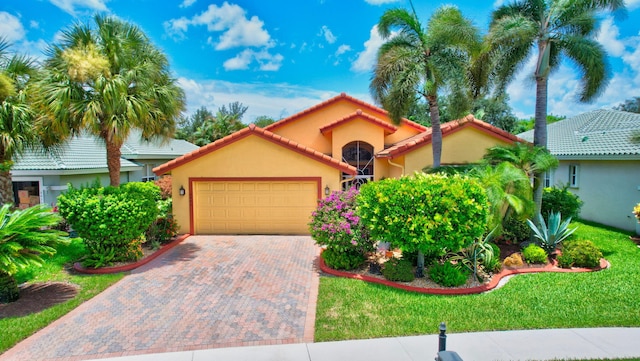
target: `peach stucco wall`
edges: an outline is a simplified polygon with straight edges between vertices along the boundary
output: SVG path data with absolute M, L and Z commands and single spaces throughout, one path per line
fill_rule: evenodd
M 179 189 L 182 185 L 187 191 L 186 196 L 173 196 L 173 211 L 180 228 L 180 232 L 189 232 L 189 178 L 200 178 L 207 177 L 216 178 L 239 177 L 263 178 L 276 177 L 322 177 L 321 188 L 328 186 L 332 190 L 339 189 L 341 172 L 337 169 L 319 162 L 304 155 L 290 150 L 254 135 L 247 137 L 204 156 L 182 165 L 172 170 L 172 191 L 174 195 L 179 194 Z
M 443 140 L 441 164 L 457 164 L 472 163 L 480 160 L 484 155 L 488 148 L 498 145 L 506 145 L 510 144 L 506 140 L 502 140 L 490 135 L 485 132 L 472 127 L 466 127 L 462 129 L 445 136 Z M 416 171 L 420 171 L 425 167 L 433 164 L 433 156 L 431 143 L 429 143 L 405 155 L 405 174 L 411 174 Z
M 367 109 L 363 109 L 362 105 L 356 104 L 345 99 L 341 99 L 330 105 L 308 113 L 293 121 L 283 125 L 270 129 L 275 133 L 284 137 L 305 145 L 326 154 L 332 154 L 332 150 L 331 134 L 323 135 L 319 129 L 349 115 L 351 115 L 359 109 L 366 113 L 390 123 L 392 122 L 383 113 L 371 112 Z M 384 144 L 391 144 L 419 133 L 418 131 L 406 125 L 400 125 L 398 130 L 393 134 L 388 136 L 383 140 Z M 365 127 L 380 128 L 370 123 L 366 123 Z M 353 135 L 354 141 L 359 135 L 359 129 Z

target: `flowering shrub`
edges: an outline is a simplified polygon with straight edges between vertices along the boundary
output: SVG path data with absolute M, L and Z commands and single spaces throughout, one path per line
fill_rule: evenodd
M 178 229 L 178 225 L 177 223 L 171 214 L 163 217 L 158 217 L 149 227 L 146 231 L 145 236 L 147 241 L 152 242 L 157 242 L 160 244 L 164 244 L 169 242 L 177 233 Z
M 172 195 L 172 179 L 170 175 L 166 175 L 161 178 L 154 181 L 153 183 L 159 187 L 160 189 L 161 194 L 161 198 L 162 200 L 171 199 Z
M 362 255 L 374 249 L 373 244 L 365 228 L 360 221 L 360 217 L 356 213 L 356 198 L 360 192 L 357 189 L 353 188 L 347 191 L 338 191 L 334 192 L 326 198 L 320 201 L 317 210 L 312 213 L 312 220 L 309 225 L 311 234 L 317 244 L 323 246 L 335 252 L 346 253 L 352 253 Z
M 640 221 L 640 203 L 639 203 L 634 207 L 633 212 L 633 213 L 636 217 L 639 223 Z

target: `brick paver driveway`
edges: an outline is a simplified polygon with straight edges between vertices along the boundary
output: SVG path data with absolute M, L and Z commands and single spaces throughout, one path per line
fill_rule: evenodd
M 309 236 L 192 236 L 164 255 L 135 271 L 96 297 L 85 303 L 67 315 L 0 356 L 0 360 L 74 360 L 221 347 L 306 342 L 312 342 L 319 275 L 313 265 L 319 251 Z

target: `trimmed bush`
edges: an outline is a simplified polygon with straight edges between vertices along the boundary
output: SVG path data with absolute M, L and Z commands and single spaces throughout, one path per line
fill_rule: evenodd
M 382 269 L 382 273 L 385 278 L 391 281 L 410 282 L 414 280 L 415 276 L 413 266 L 411 261 L 409 260 L 394 258 L 392 258 L 384 264 L 384 268 Z
M 143 255 L 138 246 L 143 242 L 141 237 L 156 218 L 158 211 L 156 203 L 160 198 L 160 189 L 152 183 L 133 182 L 116 187 L 94 187 L 77 189 L 70 186 L 68 191 L 58 197 L 58 205 L 60 214 L 67 220 L 82 239 L 86 246 L 89 254 L 84 262 L 86 266 L 94 267 L 106 265 L 116 262 L 137 260 Z
M 357 201 L 357 211 L 369 231 L 372 238 L 384 242 L 389 242 L 393 248 L 398 248 L 405 252 L 421 251 L 425 254 L 443 255 L 447 252 L 456 252 L 472 244 L 474 240 L 485 233 L 489 208 L 486 193 L 477 180 L 459 175 L 450 176 L 435 174 L 416 173 L 399 179 L 388 179 L 368 183 L 362 186 Z
M 541 213 L 546 220 L 552 212 L 559 213 L 565 218 L 578 218 L 583 203 L 578 196 L 570 192 L 565 185 L 563 188 L 551 187 L 544 188 L 543 195 Z
M 537 245 L 532 243 L 523 249 L 522 254 L 525 260 L 528 264 L 537 263 L 547 263 L 547 255 L 546 251 Z
M 323 251 L 321 255 L 327 266 L 333 269 L 340 270 L 352 270 L 357 268 L 363 264 L 366 259 L 364 255 L 360 253 L 356 252 L 343 252 L 336 249 L 328 248 Z
M 431 279 L 438 284 L 447 287 L 456 287 L 465 284 L 467 280 L 469 275 L 468 271 L 462 269 L 458 267 L 447 261 L 448 262 L 434 264 L 429 270 L 429 275 Z
M 374 244 L 356 212 L 356 198 L 360 192 L 357 189 L 353 188 L 347 191 L 336 191 L 324 199 L 319 202 L 318 207 L 312 214 L 312 219 L 309 225 L 311 235 L 316 244 L 336 252 L 353 253 L 364 256 L 366 253 L 374 250 Z
M 529 241 L 531 234 L 531 230 L 526 221 L 527 220 L 520 220 L 513 216 L 509 216 L 511 217 L 506 218 L 503 224 L 503 230 L 502 234 L 500 238 L 506 241 L 509 241 L 514 244 L 520 243 L 524 241 Z
M 600 266 L 600 260 L 603 256 L 601 251 L 596 247 L 594 243 L 589 240 L 572 240 L 564 243 L 562 250 L 562 254 L 558 257 L 559 266 L 564 268 L 577 267 L 581 267 L 592 268 Z
M 171 199 L 172 195 L 172 178 L 170 175 L 166 175 L 161 178 L 154 181 L 153 183 L 157 186 L 159 187 L 162 200 L 164 200 Z

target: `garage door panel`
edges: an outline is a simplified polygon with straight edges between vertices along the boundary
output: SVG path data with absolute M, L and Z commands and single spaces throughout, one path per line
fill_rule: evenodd
M 271 234 L 275 233 L 290 234 L 308 233 L 308 223 L 310 219 L 311 212 L 316 208 L 318 183 L 314 180 L 294 181 L 229 181 L 218 180 L 194 182 L 194 201 L 193 205 L 194 225 L 195 234 L 216 234 L 229 233 L 252 234 Z

